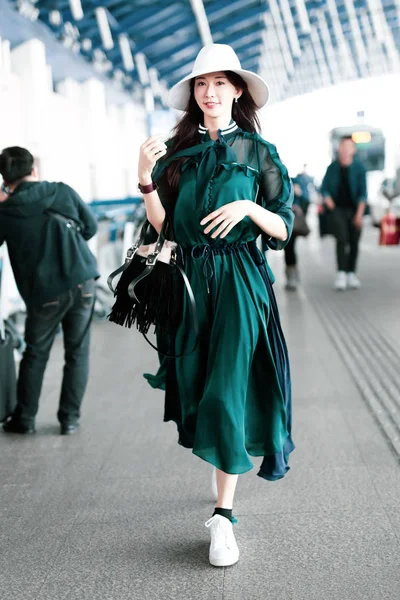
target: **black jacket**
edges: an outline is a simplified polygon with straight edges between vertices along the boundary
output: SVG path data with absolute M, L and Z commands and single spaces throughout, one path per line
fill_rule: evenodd
M 64 183 L 36 182 L 23 182 L 7 200 L 0 203 L 0 245 L 6 242 L 18 290 L 28 307 L 40 305 L 55 298 L 89 279 L 99 277 L 95 258 L 84 240 L 88 240 L 97 232 L 97 222 L 92 212 L 75 191 Z M 81 234 L 72 231 L 64 224 L 49 215 L 48 210 L 58 213 L 75 221 L 82 227 Z
M 356 208 L 359 203 L 363 203 L 367 202 L 367 189 L 366 172 L 362 163 L 356 157 L 349 167 L 349 182 L 352 200 Z M 329 166 L 323 179 L 321 190 L 323 197 L 330 196 L 336 204 L 337 202 L 340 189 L 341 175 L 339 160 L 334 160 Z

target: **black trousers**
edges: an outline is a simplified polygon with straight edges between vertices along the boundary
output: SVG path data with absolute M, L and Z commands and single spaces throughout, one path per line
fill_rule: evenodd
M 295 247 L 297 236 L 293 233 L 288 243 L 284 248 L 285 258 L 285 263 L 288 267 L 297 265 L 297 256 L 295 251 Z M 300 205 L 303 211 L 304 217 L 306 217 L 310 202 L 301 202 Z
M 28 309 L 25 330 L 26 349 L 20 365 L 17 389 L 17 406 L 13 414 L 21 423 L 32 424 L 39 408 L 39 401 L 45 369 L 55 337 L 61 324 L 64 337 L 65 361 L 61 391 L 57 416 L 60 423 L 74 422 L 79 419 L 80 409 L 88 378 L 89 367 L 90 323 L 95 295 L 95 280 L 89 280 L 64 294 L 41 306 Z
M 297 236 L 293 235 L 292 234 L 291 238 L 287 244 L 284 249 L 285 259 L 285 263 L 287 267 L 294 266 L 296 266 L 297 262 L 297 256 L 295 250 L 295 245 Z
M 361 234 L 361 230 L 355 227 L 353 222 L 355 214 L 355 210 L 345 208 L 337 207 L 330 213 L 329 217 L 332 223 L 332 232 L 336 239 L 336 247 L 337 265 L 338 271 L 351 272 L 356 272 L 359 247 L 359 242 Z

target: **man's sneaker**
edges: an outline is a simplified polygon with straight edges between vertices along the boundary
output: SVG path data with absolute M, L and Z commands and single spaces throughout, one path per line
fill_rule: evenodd
M 76 422 L 69 422 L 61 423 L 60 426 L 60 434 L 63 435 L 71 435 L 76 432 L 79 426 L 79 421 L 74 421 Z
M 218 489 L 217 484 L 216 467 L 213 467 L 211 483 L 211 488 L 213 500 L 216 501 L 218 500 Z
M 335 280 L 334 287 L 337 291 L 342 291 L 346 290 L 347 286 L 347 280 L 346 273 L 343 271 L 338 271 L 337 275 Z
M 288 266 L 286 269 L 286 276 L 287 280 L 286 285 L 286 289 L 290 291 L 295 291 L 297 288 L 299 279 L 298 272 L 296 266 Z
M 358 289 L 362 286 L 360 281 L 354 272 L 351 272 L 347 274 L 347 284 L 350 289 Z
M 205 523 L 205 527 L 210 528 L 211 538 L 211 542 L 209 554 L 209 560 L 211 565 L 217 567 L 224 567 L 234 565 L 239 559 L 239 550 L 234 536 L 232 523 L 226 517 L 219 515 L 215 515 Z

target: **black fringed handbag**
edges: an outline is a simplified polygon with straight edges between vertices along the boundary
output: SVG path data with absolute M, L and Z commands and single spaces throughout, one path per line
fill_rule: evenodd
M 166 218 L 156 243 L 143 245 L 151 227 L 149 221 L 145 222 L 136 241 L 128 250 L 124 264 L 108 276 L 107 282 L 116 299 L 108 318 L 111 322 L 131 328 L 136 322 L 136 327 L 154 349 L 167 357 L 176 358 L 192 353 L 197 347 L 199 330 L 195 298 L 190 283 L 184 270 L 184 261 L 182 249 L 177 243 L 167 238 L 173 238 L 172 226 Z M 183 315 L 183 304 L 185 289 L 188 296 L 196 338 L 195 345 L 190 352 L 178 354 L 164 352 L 155 346 L 147 337 L 150 327 L 154 325 L 157 336 L 161 338 L 169 337 L 174 338 Z M 114 290 L 113 281 L 122 272 L 120 279 Z

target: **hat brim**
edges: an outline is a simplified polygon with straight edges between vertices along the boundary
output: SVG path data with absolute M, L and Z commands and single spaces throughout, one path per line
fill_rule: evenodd
M 239 69 L 228 69 L 224 68 L 220 69 L 216 68 L 211 72 L 231 71 L 241 76 L 243 80 L 247 83 L 248 90 L 259 110 L 267 104 L 270 95 L 268 86 L 262 78 L 256 74 L 250 71 Z M 187 109 L 190 96 L 190 80 L 196 77 L 210 73 L 210 71 L 200 71 L 198 72 L 192 72 L 172 87 L 168 96 L 168 105 L 172 108 L 182 111 Z

